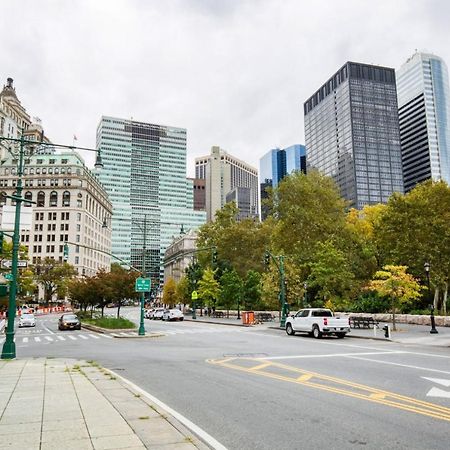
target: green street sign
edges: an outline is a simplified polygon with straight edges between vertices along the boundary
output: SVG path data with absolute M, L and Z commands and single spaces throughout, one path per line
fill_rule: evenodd
M 191 299 L 193 300 L 197 300 L 198 299 L 198 295 L 197 291 L 194 290 L 191 295 Z
M 150 292 L 151 288 L 151 279 L 149 278 L 137 278 L 135 284 L 135 292 Z
M 12 273 L 6 273 L 5 275 L 4 273 L 4 278 L 10 281 L 13 279 Z

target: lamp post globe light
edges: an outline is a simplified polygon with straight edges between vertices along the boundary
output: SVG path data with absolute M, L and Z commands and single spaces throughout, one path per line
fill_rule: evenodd
M 35 203 L 22 197 L 24 166 L 28 159 L 41 147 L 63 148 L 72 150 L 77 149 L 91 151 L 95 151 L 97 155 L 95 166 L 98 170 L 103 167 L 100 150 L 95 149 L 57 144 L 45 141 L 42 132 L 40 142 L 25 138 L 23 129 L 22 128 L 20 138 L 0 137 L 0 145 L 4 146 L 7 150 L 18 162 L 16 192 L 11 197 L 15 202 L 15 212 L 14 229 L 12 239 L 13 245 L 12 252 L 11 277 L 8 304 L 8 318 L 6 328 L 6 336 L 1 355 L 1 359 L 14 359 L 16 355 L 14 324 L 16 312 L 16 301 L 18 270 L 18 263 L 20 240 L 20 216 L 22 203 Z
M 430 311 L 430 315 L 431 327 L 430 334 L 438 334 L 438 331 L 435 326 L 434 308 L 434 304 L 431 293 L 430 278 L 430 265 L 429 261 L 424 263 L 424 267 L 426 274 L 427 280 L 428 296 Z

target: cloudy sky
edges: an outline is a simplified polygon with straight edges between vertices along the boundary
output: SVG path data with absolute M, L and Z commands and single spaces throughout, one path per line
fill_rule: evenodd
M 398 68 L 416 49 L 435 53 L 450 63 L 449 1 L 443 0 L 117 0 L 2 0 L 1 5 L 0 48 L 0 83 L 4 84 L 9 76 L 13 78 L 17 94 L 30 115 L 40 117 L 47 134 L 54 142 L 71 144 L 74 133 L 80 146 L 95 147 L 95 133 L 101 114 L 148 122 L 184 127 L 188 130 L 188 174 L 193 175 L 193 158 L 209 153 L 211 145 L 218 145 L 256 167 L 261 156 L 270 149 L 304 142 L 302 103 L 348 59 Z

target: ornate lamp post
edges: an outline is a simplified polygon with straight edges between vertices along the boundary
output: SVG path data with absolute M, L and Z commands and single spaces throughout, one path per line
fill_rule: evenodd
M 424 268 L 426 273 L 427 279 L 428 294 L 430 305 L 430 315 L 431 327 L 430 334 L 438 334 L 438 331 L 435 326 L 434 308 L 434 304 L 431 296 L 430 277 L 430 265 L 429 261 L 424 263 Z

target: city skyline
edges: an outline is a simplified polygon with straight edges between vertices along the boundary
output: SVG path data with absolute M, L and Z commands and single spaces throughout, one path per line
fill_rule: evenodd
M 444 2 L 415 1 L 413 7 L 407 2 L 365 5 L 360 1 L 338 6 L 325 1 L 304 7 L 293 1 L 283 2 L 283 8 L 275 1 L 214 2 L 200 1 L 175 2 L 169 6 L 152 2 L 142 5 L 137 2 L 94 3 L 80 2 L 75 10 L 66 2 L 55 8 L 52 2 L 31 3 L 19 1 L 8 5 L 9 21 L 0 33 L 3 42 L 1 83 L 12 77 L 29 114 L 41 116 L 50 140 L 70 143 L 75 134 L 79 145 L 89 147 L 95 146 L 95 126 L 100 115 L 116 116 L 151 123 L 178 124 L 188 130 L 188 176 L 192 176 L 194 160 L 216 144 L 256 167 L 261 156 L 275 146 L 285 147 L 294 142 L 304 142 L 302 104 L 316 87 L 326 81 L 329 74 L 344 61 L 354 60 L 398 69 L 416 48 L 436 54 L 448 63 L 450 59 L 449 39 L 444 18 L 450 7 Z M 14 18 L 29 25 L 19 32 L 12 28 Z M 344 20 L 351 24 L 352 33 L 342 33 L 340 24 Z M 51 21 L 53 27 L 40 27 L 43 20 Z M 388 36 L 389 46 L 380 41 L 380 36 Z M 331 39 L 323 39 L 325 29 Z M 27 64 L 18 64 L 26 56 Z M 93 155 L 83 155 L 89 162 Z M 59 111 L 64 104 L 64 115 Z M 389 15 L 383 14 L 389 6 Z

